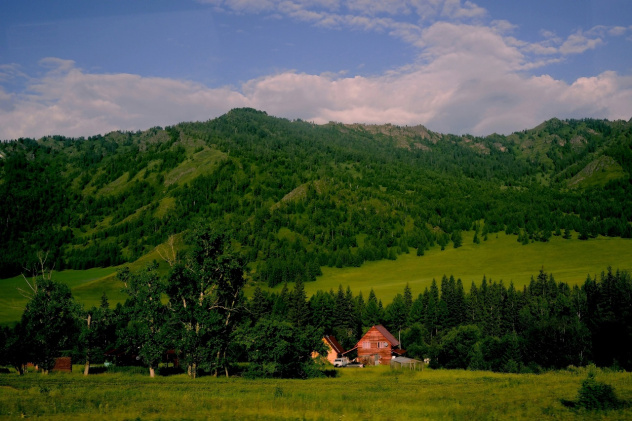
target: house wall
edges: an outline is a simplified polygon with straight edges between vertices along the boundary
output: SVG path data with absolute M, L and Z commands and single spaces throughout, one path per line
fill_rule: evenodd
M 335 359 L 337 358 L 337 354 L 333 349 L 329 343 L 324 337 L 323 339 L 322 339 L 325 344 L 327 348 L 328 353 L 327 354 L 327 360 L 332 364 L 334 364 Z
M 328 352 L 326 356 L 326 359 L 328 361 L 332 364 L 334 364 L 334 362 L 337 357 L 337 353 L 333 350 L 331 346 L 325 338 L 322 339 L 326 347 Z M 321 357 L 319 353 L 315 351 L 314 350 L 310 356 L 314 359 L 320 357 Z M 322 356 L 322 358 L 325 358 L 325 356 Z
M 373 326 L 362 338 L 358 343 L 357 354 L 358 352 L 358 358 L 367 365 L 376 365 L 375 356 L 377 355 L 379 358 L 377 363 L 384 365 L 389 365 L 392 355 L 392 348 L 390 344 L 382 334 Z

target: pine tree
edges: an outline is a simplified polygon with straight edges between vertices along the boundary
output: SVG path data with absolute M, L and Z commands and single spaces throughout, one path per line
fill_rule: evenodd
M 363 326 L 368 327 L 382 323 L 382 315 L 378 300 L 373 289 L 371 289 L 367 301 L 363 315 Z
M 296 283 L 294 288 L 289 297 L 288 316 L 288 321 L 296 327 L 305 327 L 310 318 L 309 309 L 303 283 L 299 278 Z

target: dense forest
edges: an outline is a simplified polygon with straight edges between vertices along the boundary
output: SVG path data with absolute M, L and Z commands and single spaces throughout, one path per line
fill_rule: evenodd
M 309 377 L 322 375 L 323 370 L 312 357 L 312 351 L 325 352 L 322 336 L 332 334 L 350 350 L 372 325 L 383 324 L 399 338 L 409 357 L 429 360 L 432 367 L 532 373 L 593 363 L 603 367 L 632 370 L 632 279 L 628 273 L 608 269 L 597 278 L 588 277 L 582 286 L 569 287 L 541 270 L 522 290 L 487 279 L 465 291 L 461 280 L 445 276 L 415 297 L 408 286 L 385 307 L 372 290 L 366 298 L 340 286 L 337 291 L 318 291 L 308 299 L 300 279 L 290 291 L 286 283 L 279 293 L 265 291 L 258 287 L 249 300 L 243 294 L 245 263 L 233 246 L 228 233 L 215 229 L 198 227 L 188 238 L 190 248 L 171 261 L 169 274 L 163 279 L 153 264 L 135 273 L 124 267 L 116 275 L 124 284 L 129 299 L 112 310 L 105 295 L 99 307 L 85 309 L 76 304 L 67 286 L 53 282 L 44 271 L 34 283 L 36 287 L 19 323 L 13 327 L 0 327 L 0 365 L 12 365 L 20 372 L 27 362 L 37 363 L 44 370 L 50 369 L 59 354 L 71 355 L 77 363 L 85 362 L 85 374 L 89 374 L 90 365 L 115 358 L 118 365 L 141 363 L 149 368 L 151 377 L 170 349 L 193 379 L 199 374 L 240 374 L 251 377 Z
M 251 278 L 271 286 L 287 282 L 315 280 L 323 266 L 358 266 L 368 260 L 393 259 L 412 248 L 420 254 L 434 245 L 460 247 L 463 230 L 476 230 L 475 241 L 484 241 L 490 233 L 502 231 L 516 235 L 520 242 L 548 241 L 552 236 L 577 237 L 585 241 L 598 235 L 632 238 L 632 122 L 596 120 L 550 120 L 535 128 L 506 136 L 494 134 L 486 137 L 460 136 L 435 133 L 421 127 L 346 125 L 333 122 L 325 125 L 275 118 L 254 109 L 236 109 L 216 119 L 136 132 L 117 132 L 85 138 L 51 137 L 5 141 L 0 147 L 0 279 L 35 270 L 38 252 L 47 252 L 54 270 L 120 265 L 138 259 L 173 235 L 187 233 L 198 222 L 213 221 L 230 230 L 233 244 L 244 258 Z

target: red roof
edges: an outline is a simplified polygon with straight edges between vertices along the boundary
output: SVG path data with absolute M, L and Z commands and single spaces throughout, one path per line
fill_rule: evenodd
M 382 325 L 378 325 L 374 326 L 384 337 L 391 345 L 393 347 L 399 346 L 399 341 Z
M 344 349 L 339 343 L 334 336 L 326 335 L 324 338 L 331 347 L 333 351 L 337 353 L 338 354 L 342 354 L 346 351 Z

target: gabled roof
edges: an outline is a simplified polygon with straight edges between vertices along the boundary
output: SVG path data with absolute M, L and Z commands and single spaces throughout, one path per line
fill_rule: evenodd
M 325 339 L 335 353 L 341 354 L 345 353 L 345 351 L 343 347 L 339 343 L 334 336 L 329 335 L 325 335 L 324 339 Z
M 398 340 L 382 325 L 378 325 L 374 326 L 385 338 L 391 345 L 392 347 L 399 346 L 400 344 Z

